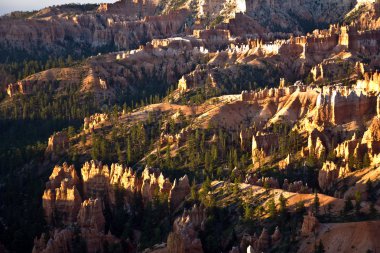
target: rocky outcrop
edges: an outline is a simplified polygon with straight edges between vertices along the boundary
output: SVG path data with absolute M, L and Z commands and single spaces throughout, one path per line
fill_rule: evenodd
M 344 80 L 347 78 L 353 79 L 362 78 L 364 67 L 362 63 L 358 62 L 342 62 L 335 60 L 324 60 L 320 63 L 316 65 L 311 69 L 310 73 L 312 77 L 313 84 L 323 84 L 327 83 L 331 80 Z M 340 70 L 342 69 L 347 69 L 344 74 Z
M 65 228 L 63 229 L 56 229 L 51 233 L 50 238 L 45 234 L 41 235 L 40 239 L 35 238 L 34 242 L 33 253 L 68 253 L 73 252 L 73 248 L 78 247 L 78 242 L 75 240 L 83 240 L 86 248 L 86 252 L 93 253 L 104 253 L 104 245 L 110 246 L 120 244 L 120 240 L 119 240 L 110 234 L 105 235 L 99 232 L 94 231 L 87 228 L 81 228 L 80 230 L 79 239 L 77 232 L 72 228 Z
M 91 11 L 79 13 L 71 13 L 70 11 L 56 15 L 53 13 L 44 17 L 35 16 L 27 19 L 22 19 L 4 18 L 0 20 L 0 33 L 3 35 L 0 40 L 0 44 L 5 45 L 11 45 L 17 48 L 23 49 L 29 52 L 39 46 L 47 49 L 55 55 L 71 43 L 75 45 L 78 50 L 83 49 L 88 46 L 95 48 L 99 48 L 106 45 L 113 45 L 117 48 L 121 48 L 128 49 L 140 44 L 144 41 L 148 41 L 156 37 L 170 37 L 180 31 L 189 13 L 187 10 L 173 11 L 167 14 L 158 16 L 141 16 L 139 15 L 151 14 L 151 11 L 142 13 L 133 13 L 134 9 L 126 11 L 121 11 L 126 8 L 129 8 L 127 3 L 123 8 L 115 7 L 109 7 L 110 11 L 103 12 L 101 16 L 95 11 Z M 141 4 L 133 4 L 132 1 L 122 1 L 114 5 L 123 5 L 122 2 L 130 2 L 135 7 Z M 149 5 L 143 4 L 144 8 Z M 118 10 L 116 14 L 113 10 Z
M 379 92 L 380 90 L 380 73 L 378 73 L 377 71 L 373 73 L 364 73 L 364 79 L 360 80 L 357 80 L 357 85 L 356 83 L 357 88 L 362 89 L 368 92 Z
M 275 1 L 271 0 L 263 1 L 256 0 L 254 1 L 247 1 L 246 12 L 252 16 L 257 16 L 261 15 L 264 19 L 262 22 L 275 14 L 279 14 L 272 22 L 283 27 L 290 25 L 292 18 L 288 16 L 289 10 L 294 10 L 290 13 L 295 13 L 300 20 L 308 20 L 312 22 L 319 22 L 336 23 L 336 19 L 347 13 L 355 2 L 351 0 L 339 1 L 336 0 L 332 1 L 323 1 L 319 2 L 311 1 L 304 1 L 300 7 L 300 1 Z
M 185 175 L 177 181 L 177 179 L 175 179 L 175 180 L 169 194 L 169 201 L 171 209 L 172 210 L 174 210 L 179 207 L 179 206 L 185 198 L 190 192 L 190 186 L 188 177 Z
M 290 183 L 289 183 L 288 179 L 285 179 L 282 186 L 282 189 L 286 191 L 300 193 L 312 193 L 312 189 L 308 187 L 307 183 L 306 186 L 303 181 L 297 181 Z
M 261 177 L 263 178 L 259 178 L 255 184 L 259 186 L 273 188 L 279 188 L 279 184 L 277 179 L 272 177 Z
M 175 181 L 173 185 L 159 170 L 146 167 L 139 178 L 131 168 L 127 168 L 119 164 L 111 164 L 111 171 L 108 166 L 96 161 L 91 161 L 84 164 L 82 168 L 83 188 L 84 196 L 87 198 L 100 198 L 113 205 L 115 204 L 115 195 L 117 190 L 127 190 L 123 192 L 125 200 L 132 199 L 134 193 L 137 192 L 141 193 L 144 203 L 150 202 L 158 194 L 167 195 L 172 208 L 177 208 L 178 206 L 190 192 L 190 187 L 187 175 Z
M 134 171 L 130 168 L 126 168 L 119 164 L 112 164 L 111 169 L 109 181 L 110 186 L 109 189 L 109 199 L 111 204 L 114 205 L 116 204 L 116 195 L 115 190 L 126 189 L 125 195 L 126 199 L 131 199 L 134 193 L 139 191 L 141 186 L 141 181 Z
M 204 29 L 200 30 L 194 29 L 193 32 L 193 36 L 203 41 L 208 49 L 210 49 L 214 51 L 225 48 L 228 44 L 231 36 L 229 30 L 221 29 Z
M 242 150 L 248 150 L 250 147 L 251 142 L 253 134 L 253 130 L 249 128 L 248 129 L 244 129 L 240 131 L 240 143 Z
M 168 196 L 171 208 L 176 209 L 189 193 L 190 189 L 189 181 L 187 175 L 181 178 L 173 184 L 166 178 L 163 175 L 159 170 L 146 167 L 139 178 L 131 168 L 127 168 L 119 164 L 111 164 L 111 171 L 107 165 L 104 165 L 100 162 L 93 161 L 85 163 L 81 169 L 83 184 L 83 193 L 85 199 L 93 198 L 97 200 L 93 203 L 104 202 L 113 206 L 116 202 L 116 191 L 123 190 L 123 196 L 126 201 L 131 200 L 136 192 L 140 192 L 145 204 L 152 201 L 156 194 L 160 194 Z M 66 200 L 67 207 L 62 210 L 70 209 L 70 203 L 75 204 L 75 210 L 69 214 L 71 222 L 76 219 L 72 218 L 78 213 L 81 201 L 79 193 L 77 189 L 79 185 L 79 180 L 74 167 L 64 164 L 62 167 L 56 166 L 53 171 L 49 181 L 46 185 L 46 190 L 43 197 L 44 201 L 44 207 L 49 220 L 51 220 L 55 208 L 59 208 L 57 203 Z M 93 200 L 89 202 L 86 204 L 92 204 Z
M 61 187 L 54 189 L 49 189 L 45 190 L 42 197 L 43 201 L 43 207 L 46 218 L 49 223 L 53 223 L 57 221 L 65 223 L 70 223 L 75 221 L 78 212 L 80 207 L 81 198 L 77 189 L 76 186 L 69 186 L 66 178 L 61 183 Z
M 46 189 L 42 197 L 42 203 L 45 215 L 48 223 L 54 224 L 56 222 L 61 222 L 65 224 L 71 223 L 76 221 L 76 217 L 78 213 L 82 199 L 77 188 L 79 180 L 76 174 L 75 170 L 73 166 L 68 167 L 66 163 L 62 167 L 56 166 L 53 171 L 53 173 L 49 179 L 50 180 L 46 185 Z
M 48 145 L 45 151 L 45 157 L 53 161 L 58 160 L 59 156 L 65 153 L 69 147 L 69 139 L 67 133 L 63 131 L 64 132 L 60 132 L 54 133 L 50 138 L 49 136 Z
M 173 224 L 173 231 L 169 234 L 167 242 L 167 246 L 168 252 L 173 253 L 199 253 L 203 252 L 201 240 L 197 236 L 199 230 L 202 229 L 202 224 L 206 217 L 205 209 L 200 206 L 195 205 L 190 211 L 185 210 L 182 216 L 176 219 Z
M 104 165 L 100 162 L 93 161 L 89 162 L 86 162 L 81 169 L 81 171 L 83 182 L 83 192 L 85 197 L 88 198 L 92 197 L 95 198 L 100 198 L 104 199 L 107 198 L 109 186 L 109 169 L 107 165 Z
M 377 115 L 377 117 L 374 117 L 370 125 L 366 131 L 364 132 L 363 137 L 361 143 L 375 143 L 380 142 L 380 119 Z M 373 152 L 376 153 L 376 151 Z
M 262 99 L 269 98 L 273 98 L 278 99 L 282 97 L 291 95 L 292 94 L 297 91 L 297 89 L 303 90 L 305 89 L 306 91 L 306 86 L 290 86 L 288 87 L 267 89 L 267 88 L 261 90 L 255 91 L 244 91 L 241 93 L 242 99 L 242 101 L 248 101 L 253 102 Z
M 6 91 L 9 97 L 12 97 L 16 95 L 17 94 L 23 94 L 23 95 L 32 93 L 33 87 L 33 86 L 30 81 L 20 81 L 16 83 L 12 83 L 7 86 L 7 90 Z
M 176 179 L 173 185 L 172 187 L 172 185 L 168 179 L 165 179 L 162 173 L 157 174 L 158 171 L 152 173 L 147 167 L 143 172 L 142 179 L 141 192 L 143 199 L 146 203 L 152 201 L 153 197 L 155 197 L 157 193 L 160 194 L 164 195 L 169 196 L 169 202 L 171 197 L 171 195 L 174 188 L 175 183 L 176 185 Z M 183 201 L 184 197 L 182 197 Z
M 47 222 L 51 225 L 64 225 L 67 227 L 59 231 L 57 229 L 47 242 L 47 236 L 42 235 L 40 239 L 35 239 L 34 252 L 61 252 L 66 253 L 71 252 L 74 241 L 74 236 L 79 236 L 86 244 L 87 252 L 103 252 L 105 242 L 110 245 L 119 243 L 119 240 L 110 234 L 104 235 L 105 227 L 105 218 L 103 214 L 104 203 L 102 198 L 98 199 L 86 198 L 83 202 L 78 190 L 80 186 L 80 181 L 76 173 L 74 166 L 68 166 L 66 163 L 61 166 L 56 166 L 53 170 L 52 174 L 49 178 L 49 182 L 46 183 L 46 189 L 43 195 L 43 207 Z M 103 176 L 107 174 L 108 167 L 102 167 L 101 164 L 93 162 L 84 165 L 82 169 L 83 174 L 82 176 L 86 183 L 86 195 L 97 195 L 106 198 L 107 196 L 109 184 L 105 184 Z M 77 224 L 81 230 L 79 235 L 72 229 L 73 224 Z M 101 176 L 101 179 L 96 178 Z
M 53 170 L 51 176 L 50 174 L 49 180 L 46 184 L 46 189 L 55 189 L 59 187 L 60 187 L 62 181 L 66 179 L 68 181 L 68 185 L 71 186 L 77 185 L 79 182 L 79 177 L 78 177 L 74 166 L 72 165 L 69 166 L 67 163 L 63 163 L 63 165 L 61 166 L 56 165 Z
M 338 144 L 334 150 L 336 157 L 343 158 L 343 160 L 346 164 L 355 160 L 361 162 L 365 163 L 365 165 L 374 164 L 378 162 L 377 158 L 380 151 L 380 121 L 377 116 L 372 119 L 371 123 L 368 128 L 364 133 L 362 139 L 355 134 L 354 134 L 351 139 L 343 141 L 342 143 Z
M 307 149 L 309 153 L 310 156 L 316 156 L 317 158 L 321 158 L 325 156 L 326 156 L 329 151 L 330 147 L 329 142 L 327 136 L 322 132 L 317 131 L 319 130 L 314 129 L 309 135 L 308 140 L 308 144 Z
M 354 155 L 356 149 L 359 147 L 360 143 L 360 139 L 357 138 L 355 133 L 350 140 L 347 140 L 337 146 L 334 151 L 335 151 L 336 158 L 337 157 L 344 158 L 346 162 L 347 161 L 348 161 L 350 157 Z
M 72 242 L 74 235 L 73 231 L 69 229 L 61 229 L 63 230 L 56 229 L 52 234 L 52 235 L 49 239 L 46 234 L 42 234 L 40 238 L 40 239 L 35 238 L 32 253 L 68 253 L 72 252 Z
M 271 240 L 272 244 L 276 244 L 278 242 L 282 239 L 282 235 L 280 231 L 278 226 L 277 226 L 274 232 L 271 237 Z
M 313 233 L 314 233 L 317 228 L 318 230 L 319 223 L 318 219 L 309 211 L 307 215 L 304 216 L 304 218 L 301 230 L 301 235 L 304 236 L 308 236 Z
M 109 119 L 108 114 L 103 114 L 97 113 L 93 115 L 92 115 L 89 117 L 84 118 L 84 126 L 83 128 L 85 131 L 88 130 L 92 131 L 93 130 L 97 127 L 101 125 L 101 124 L 105 122 Z
M 121 14 L 128 15 L 132 19 L 138 19 L 145 16 L 154 15 L 158 11 L 157 9 L 160 2 L 156 0 L 152 1 L 143 1 L 121 0 L 114 3 L 104 3 L 99 5 L 97 12 L 104 14 Z
M 270 236 L 266 228 L 263 228 L 262 232 L 258 240 L 257 239 L 256 248 L 259 252 L 264 252 L 269 249 L 270 243 Z
M 280 161 L 279 161 L 278 165 L 280 169 L 285 169 L 289 166 L 291 162 L 291 157 L 289 153 L 288 156 L 284 159 Z
M 334 162 L 330 161 L 326 161 L 319 172 L 318 176 L 318 180 L 320 188 L 325 192 L 330 189 L 331 189 L 333 185 L 338 178 L 340 173 L 340 168 Z
M 264 159 L 268 156 L 272 154 L 272 152 L 278 149 L 279 142 L 278 141 L 279 136 L 277 134 L 273 133 L 269 133 L 265 134 L 258 133 L 254 135 L 253 134 L 252 143 L 252 160 L 255 165 L 255 163 L 262 164 Z
M 253 236 L 247 235 L 243 235 L 242 239 L 240 243 L 240 248 L 241 252 L 253 252 L 267 252 L 269 248 L 275 245 L 281 240 L 282 236 L 282 235 L 278 227 L 277 227 L 272 235 L 270 235 L 267 229 L 265 228 L 264 227 L 259 237 L 255 234 Z
M 205 86 L 212 87 L 217 87 L 217 83 L 215 82 L 214 75 L 209 69 L 206 69 L 202 67 L 198 64 L 195 69 L 191 72 L 182 76 L 178 83 L 178 90 L 182 93 L 183 93 L 192 89 L 193 89 Z M 200 49 L 203 50 L 205 49 Z
M 98 199 L 90 199 L 83 201 L 83 202 L 80 209 L 78 214 L 77 221 L 80 227 L 82 228 L 86 228 L 99 232 L 104 233 L 105 225 L 105 220 L 102 209 L 102 204 L 100 200 Z
M 340 125 L 355 120 L 361 119 L 362 115 L 369 115 L 367 116 L 375 115 L 376 111 L 377 98 L 376 96 L 368 95 L 363 94 L 360 90 L 351 90 L 346 88 L 342 89 L 335 89 L 331 87 L 324 87 L 323 92 L 319 94 L 316 105 L 317 109 L 317 113 L 315 119 L 319 124 L 327 124 Z

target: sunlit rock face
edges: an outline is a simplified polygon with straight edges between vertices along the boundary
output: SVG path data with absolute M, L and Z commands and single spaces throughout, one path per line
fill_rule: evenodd
M 351 90 L 347 88 L 337 89 L 330 87 L 325 87 L 318 97 L 316 107 L 317 105 L 318 112 L 315 119 L 316 122 L 328 124 L 339 125 L 355 120 L 360 120 L 363 115 L 374 115 L 376 112 L 377 98 L 376 96 L 364 94 L 358 89 Z
M 69 146 L 69 140 L 68 136 L 66 132 L 58 132 L 56 133 L 55 133 L 50 137 L 48 141 L 48 145 L 45 151 L 45 158 L 46 158 L 53 161 L 57 160 L 59 156 L 64 154 L 67 150 Z
M 41 17 L 36 15 L 29 19 L 17 19 L 5 18 L 0 21 L 0 32 L 3 36 L 0 39 L 0 44 L 5 45 L 11 45 L 16 48 L 24 49 L 31 53 L 34 48 L 42 47 L 54 54 L 66 49 L 64 48 L 73 42 L 79 49 L 90 46 L 94 49 L 105 46 L 113 45 L 117 48 L 127 49 L 136 47 L 143 41 L 147 41 L 159 36 L 169 37 L 179 31 L 182 27 L 187 16 L 191 13 L 187 10 L 174 11 L 163 15 L 152 16 L 155 14 L 156 3 L 141 4 L 142 2 L 137 3 L 126 1 L 121 1 L 113 5 L 109 5 L 107 11 L 99 11 L 103 14 L 99 17 L 99 12 L 94 11 L 74 14 L 69 11 L 65 12 L 60 15 L 47 14 L 49 17 Z
M 43 194 L 42 199 L 43 207 L 46 219 L 49 223 L 61 222 L 67 224 L 75 221 L 79 210 L 82 199 L 77 188 L 79 183 L 79 179 L 73 166 L 69 166 L 65 163 L 62 167 L 58 166 L 55 167 L 52 174 L 49 179 L 49 181 L 46 185 L 46 189 Z

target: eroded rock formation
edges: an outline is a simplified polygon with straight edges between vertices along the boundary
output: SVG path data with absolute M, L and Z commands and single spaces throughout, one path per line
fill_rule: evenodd
M 45 17 L 40 17 L 38 14 L 28 19 L 19 19 L 5 18 L 0 21 L 0 30 L 3 35 L 0 40 L 1 44 L 5 45 L 9 44 L 15 47 L 29 51 L 37 48 L 38 44 L 42 41 L 43 46 L 50 49 L 53 54 L 63 49 L 61 45 L 68 45 L 70 38 L 74 41 L 79 50 L 83 48 L 87 45 L 96 48 L 107 45 L 115 45 L 116 48 L 122 48 L 127 49 L 135 46 L 146 40 L 150 40 L 154 37 L 164 36 L 169 37 L 179 31 L 183 25 L 185 20 L 189 13 L 187 10 L 174 11 L 165 15 L 144 17 L 143 15 L 151 14 L 151 11 L 140 13 L 135 12 L 136 6 L 147 7 L 148 5 L 132 4 L 133 1 L 121 1 L 109 7 L 109 11 L 103 12 L 102 17 L 94 11 L 79 13 L 64 12 L 59 15 L 54 15 L 54 10 L 50 15 L 46 13 Z M 123 8 L 118 7 L 125 2 L 129 2 L 135 7 L 126 11 L 121 11 L 128 7 L 127 3 Z M 111 13 L 118 9 L 118 13 Z
M 352 121 L 361 119 L 362 115 L 375 115 L 376 111 L 377 97 L 367 94 L 367 95 L 358 90 L 350 90 L 346 88 L 342 89 L 335 89 L 331 87 L 324 87 L 322 92 L 318 97 L 316 106 L 318 111 L 315 119 L 317 122 L 336 125 L 340 125 Z
M 45 151 L 45 157 L 53 161 L 57 159 L 58 157 L 66 152 L 69 146 L 69 140 L 68 136 L 66 132 L 56 132 L 58 133 L 54 133 L 50 138 L 49 136 L 48 145 Z
M 319 130 L 314 129 L 310 134 L 308 138 L 308 144 L 307 148 L 310 156 L 315 156 L 319 158 L 324 157 L 329 151 L 330 147 L 329 142 L 326 135 L 322 132 L 317 131 Z
M 301 235 L 304 236 L 308 236 L 312 233 L 314 233 L 317 228 L 318 230 L 319 223 L 318 219 L 309 211 L 307 215 L 304 216 L 304 218 L 301 230 Z
M 197 236 L 199 230 L 202 229 L 202 224 L 205 218 L 206 218 L 205 209 L 200 206 L 195 205 L 190 211 L 185 210 L 182 216 L 178 217 L 173 224 L 173 231 L 169 234 L 167 242 L 167 246 L 168 252 L 173 253 L 199 253 L 203 252 L 201 240 Z
M 172 210 L 175 210 L 181 203 L 184 199 L 190 192 L 190 186 L 188 178 L 186 174 L 185 176 L 181 178 L 177 181 L 178 180 L 175 180 L 172 187 L 170 191 L 169 198 L 170 205 Z
M 49 239 L 46 234 L 42 234 L 39 240 L 37 237 L 34 241 L 34 246 L 32 252 L 35 253 L 67 253 L 71 252 L 72 242 L 72 241 L 74 234 L 70 229 L 61 229 L 63 230 L 56 229 L 52 234 L 52 235 Z
M 67 224 L 76 221 L 76 217 L 78 213 L 82 199 L 77 188 L 79 181 L 73 166 L 68 167 L 66 163 L 62 167 L 56 166 L 53 171 L 52 175 L 50 176 L 49 181 L 46 185 L 46 189 L 43 194 L 42 199 L 43 207 L 46 218 L 49 223 L 61 222 Z
M 262 164 L 264 159 L 268 156 L 272 154 L 272 152 L 276 150 L 278 147 L 278 140 L 279 136 L 278 135 L 274 133 L 263 134 L 257 133 L 259 134 L 253 135 L 252 142 L 252 159 L 254 164 L 257 163 Z
M 91 197 L 96 198 L 107 198 L 109 187 L 109 169 L 107 165 L 104 165 L 100 162 L 93 161 L 89 162 L 86 162 L 81 169 L 81 172 L 83 180 L 83 188 L 84 196 L 87 198 Z
M 96 113 L 98 114 L 91 115 L 90 117 L 86 117 L 84 120 L 84 130 L 92 130 L 103 123 L 104 122 L 108 120 L 109 118 L 107 114 L 102 114 Z
M 340 168 L 335 163 L 330 161 L 326 161 L 323 165 L 321 170 L 319 172 L 318 176 L 318 180 L 320 188 L 324 191 L 331 189 L 333 185 L 338 178 L 340 173 Z
M 80 227 L 90 229 L 95 231 L 98 232 L 104 233 L 105 225 L 105 219 L 103 214 L 102 205 L 101 201 L 98 199 L 90 199 L 83 201 L 83 202 L 79 211 L 77 221 Z
M 240 247 L 241 252 L 253 252 L 267 252 L 267 251 L 270 247 L 275 245 L 281 240 L 282 236 L 282 235 L 278 227 L 277 227 L 272 235 L 270 235 L 267 229 L 265 228 L 264 227 L 259 237 L 255 234 L 252 236 L 248 235 L 244 235 L 240 243 L 239 249 Z

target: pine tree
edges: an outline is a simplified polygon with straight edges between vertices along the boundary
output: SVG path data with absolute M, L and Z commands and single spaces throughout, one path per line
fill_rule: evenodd
M 362 166 L 363 168 L 367 168 L 370 167 L 370 159 L 368 153 L 365 153 L 363 157 L 363 161 Z
M 319 215 L 319 211 L 320 205 L 318 194 L 319 193 L 315 192 L 313 204 L 313 211 L 315 216 L 318 216 Z
M 194 179 L 191 186 L 191 198 L 192 200 L 197 201 L 198 199 L 198 193 L 197 186 L 195 180 L 196 179 Z
M 280 211 L 282 214 L 286 213 L 287 209 L 287 201 L 285 197 L 284 197 L 282 193 L 281 193 L 279 197 Z
M 247 221 L 252 219 L 252 209 L 248 203 L 245 203 L 244 206 L 244 220 L 246 220 Z
M 277 213 L 275 202 L 273 198 L 271 199 L 270 199 L 267 205 L 268 213 L 271 218 L 275 217 Z
M 211 192 L 211 181 L 209 177 L 208 176 L 204 182 L 203 182 L 202 186 L 202 190 L 206 195 L 210 190 Z
M 127 143 L 127 148 L 126 152 L 127 156 L 127 163 L 131 163 L 132 161 L 132 156 L 131 143 L 130 139 L 128 136 Z
M 121 150 L 120 145 L 119 143 L 116 143 L 116 151 L 118 159 L 119 164 L 120 163 L 123 163 L 125 159 L 124 158 L 123 154 Z
M 239 182 L 237 178 L 235 178 L 233 186 L 233 194 L 236 195 L 238 194 L 240 190 L 239 186 Z
M 170 147 L 169 143 L 166 147 L 166 152 L 165 156 L 166 160 L 165 159 L 166 163 L 165 161 L 166 164 L 166 167 L 171 168 L 171 158 L 170 151 Z

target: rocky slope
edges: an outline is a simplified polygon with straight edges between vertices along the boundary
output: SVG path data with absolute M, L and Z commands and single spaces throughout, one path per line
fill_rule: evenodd
M 48 69 L 8 85 L 0 102 L 0 119 L 22 124 L 30 120 L 67 120 L 65 126 L 74 125 L 51 134 L 44 145 L 9 150 L 10 168 L 0 182 L 0 197 L 5 200 L 0 205 L 0 240 L 7 248 L 21 252 L 33 244 L 33 252 L 203 252 L 315 252 L 315 245 L 322 252 L 378 250 L 375 233 L 379 216 L 380 100 L 379 56 L 378 1 L 216 1 L 123 1 L 112 4 L 79 7 L 75 5 L 48 8 L 25 17 L 7 16 L 0 19 L 0 41 L 5 49 L 12 46 L 32 52 L 41 44 L 48 53 L 60 55 L 63 51 L 75 48 L 80 56 L 91 46 L 92 53 L 104 47 L 107 53 L 87 58 L 74 66 Z M 36 212 L 44 216 L 39 228 L 28 227 L 30 206 L 39 206 Z M 12 212 L 18 213 L 24 209 L 25 222 L 18 223 Z M 24 199 L 22 208 L 13 202 L 19 198 Z M 314 27 L 327 27 L 303 35 Z M 30 244 L 20 242 L 23 235 Z M 22 198 L 14 192 L 26 192 Z M 12 159 L 23 164 L 19 167 Z
M 286 32 L 309 31 L 322 25 L 339 22 L 354 6 L 356 2 L 352 0 L 338 1 L 305 1 L 301 4 L 298 0 L 276 1 L 187 1 L 181 3 L 157 1 L 149 1 L 145 3 L 138 1 L 122 0 L 112 4 L 103 4 L 98 7 L 90 6 L 86 8 L 81 8 L 75 5 L 52 7 L 44 9 L 26 18 L 2 17 L 0 23 L 0 34 L 2 34 L 0 42 L 3 46 L 24 49 L 30 52 L 33 48 L 40 48 L 56 54 L 65 50 L 66 45 L 76 46 L 79 54 L 88 47 L 97 48 L 107 46 L 112 48 L 127 49 L 136 47 L 141 43 L 157 37 L 170 37 L 184 31 L 184 25 L 191 11 L 196 13 L 192 16 L 199 18 L 200 24 L 196 22 L 194 27 L 205 27 L 208 23 L 215 24 L 224 19 L 235 18 L 236 13 L 247 13 L 246 22 L 254 23 L 258 29 L 252 33 L 264 32 Z M 190 25 L 195 22 L 189 22 Z

